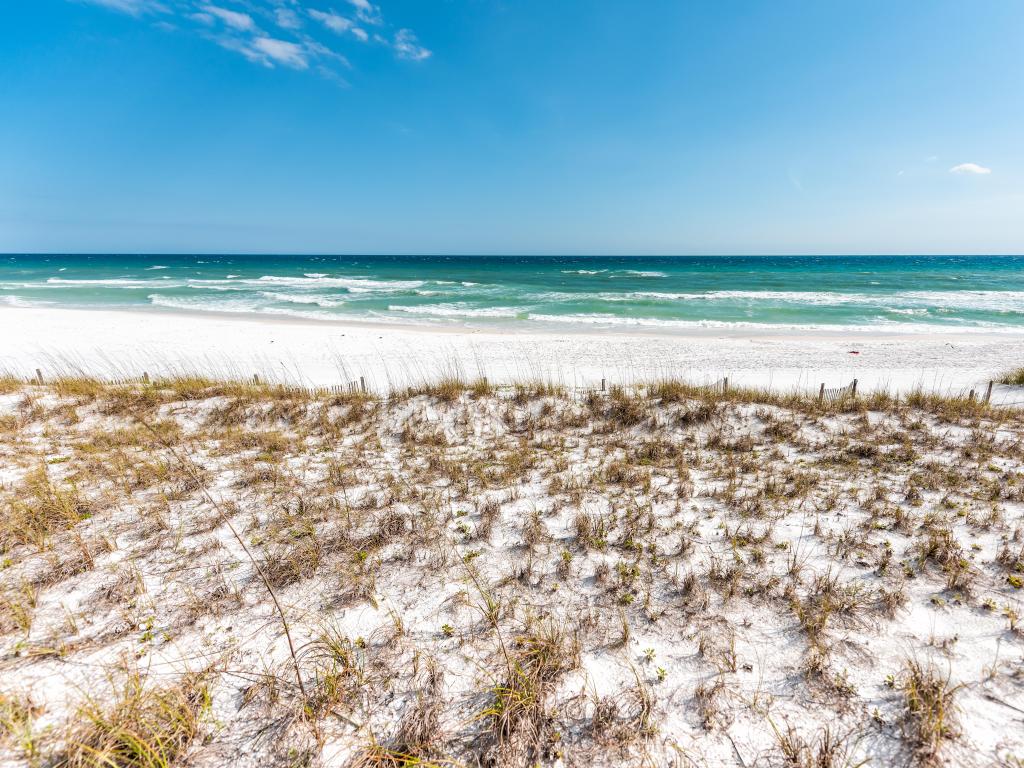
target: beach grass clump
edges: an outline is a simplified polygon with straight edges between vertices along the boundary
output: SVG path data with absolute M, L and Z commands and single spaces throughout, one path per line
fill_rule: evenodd
M 28 475 L 14 498 L 9 501 L 0 517 L 0 552 L 5 552 L 18 545 L 30 544 L 41 550 L 54 534 L 69 529 L 93 513 L 93 504 L 82 496 L 74 486 L 62 486 L 54 482 L 43 465 Z
M 429 386 L 423 388 L 421 394 L 434 398 L 443 403 L 452 403 L 459 399 L 462 395 L 469 388 L 466 382 L 455 376 L 448 375 L 443 377 Z
M 1006 372 L 998 379 L 999 383 L 1014 386 L 1024 386 L 1024 365 L 1022 367 Z
M 66 749 L 56 764 L 62 768 L 168 768 L 177 764 L 199 731 L 200 719 L 209 704 L 206 685 L 200 677 L 189 674 L 175 684 L 163 687 L 150 686 L 137 669 L 130 669 L 122 672 L 109 697 L 90 693 L 79 706 L 65 736 Z
M 949 676 L 944 676 L 933 666 L 911 659 L 906 662 L 900 686 L 903 697 L 905 734 L 912 746 L 920 764 L 931 764 L 938 758 L 944 742 L 957 736 L 957 710 L 955 699 L 961 686 L 952 684 Z
M 106 391 L 108 385 L 100 379 L 94 377 L 81 375 L 60 375 L 49 384 L 58 396 L 83 400 L 94 400 Z
M 769 718 L 769 723 L 774 732 L 779 753 L 782 759 L 782 764 L 788 768 L 859 768 L 868 764 L 867 760 L 856 760 L 853 756 L 860 738 L 854 733 L 843 733 L 831 725 L 826 725 L 809 739 L 800 734 L 792 725 L 788 725 L 784 733 Z
M 8 588 L 0 588 L 0 633 L 6 633 L 17 630 L 26 635 L 31 631 L 35 609 L 38 601 L 38 587 L 26 581 L 22 581 L 19 585 Z
M 41 712 L 39 707 L 35 705 L 27 695 L 18 693 L 0 691 L 0 748 L 8 746 L 21 756 L 28 760 L 30 764 L 35 764 L 41 756 L 40 736 L 35 727 L 35 721 Z
M 446 734 L 441 718 L 444 707 L 444 697 L 442 686 L 443 673 L 435 659 L 429 659 L 417 679 L 417 689 L 415 695 L 407 704 L 393 734 L 385 743 L 381 743 L 375 738 L 349 762 L 350 768 L 373 768 L 377 766 L 400 768 L 454 768 L 462 763 L 446 757 L 443 747 Z
M 24 381 L 18 377 L 10 373 L 0 373 L 0 395 L 10 394 L 21 390 L 24 386 Z
M 551 732 L 552 718 L 548 699 L 557 681 L 566 673 L 580 665 L 580 650 L 578 642 L 564 628 L 551 623 L 545 623 L 517 637 L 513 649 L 505 652 L 505 668 L 502 682 L 491 688 L 492 701 L 478 716 L 484 721 L 492 755 L 501 765 L 503 760 L 517 763 L 539 757 Z
M 464 393 L 475 390 L 479 385 L 482 389 L 486 389 L 484 385 L 471 384 L 464 379 L 461 374 L 456 371 L 449 371 L 437 378 L 422 384 L 396 389 L 391 392 L 390 399 L 397 401 L 411 399 L 417 397 L 429 397 L 449 405 L 459 400 Z
M 374 742 L 369 745 L 348 763 L 348 768 L 444 768 L 460 765 L 454 761 L 425 759 L 415 754 L 402 751 L 394 748 L 383 746 Z

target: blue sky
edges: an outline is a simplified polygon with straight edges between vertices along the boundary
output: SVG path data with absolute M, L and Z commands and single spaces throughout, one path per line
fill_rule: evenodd
M 4 0 L 0 41 L 0 251 L 427 253 L 1021 253 L 1024 249 L 1024 7 L 1018 0 L 882 2 L 526 0 Z

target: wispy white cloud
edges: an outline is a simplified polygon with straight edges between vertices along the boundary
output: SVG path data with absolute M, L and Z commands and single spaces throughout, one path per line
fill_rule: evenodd
M 267 37 L 255 37 L 252 42 L 252 47 L 269 61 L 297 69 L 308 69 L 308 56 L 306 48 L 300 44 Z
M 256 27 L 254 20 L 249 14 L 228 9 L 212 5 L 203 5 L 202 12 L 215 17 L 231 28 L 241 31 L 253 31 Z
M 949 169 L 949 172 L 954 174 L 973 175 L 987 175 L 991 173 L 991 169 L 975 163 L 968 162 L 956 165 Z
M 135 16 L 139 16 L 150 13 L 165 13 L 169 12 L 168 6 L 158 0 L 80 0 L 89 4 L 96 5 Z
M 393 32 L 385 24 L 381 8 L 370 0 L 335 0 L 335 8 L 313 8 L 310 4 L 319 0 L 70 0 L 70 2 L 86 3 L 137 17 L 159 13 L 162 28 L 189 30 L 268 68 L 281 67 L 318 72 L 327 78 L 348 85 L 339 72 L 351 67 L 347 57 L 335 49 L 339 44 L 334 35 L 387 48 L 399 59 L 422 62 L 433 54 L 419 42 L 413 30 L 402 28 Z
M 369 38 L 368 32 L 356 25 L 355 21 L 334 11 L 325 12 L 315 9 L 309 9 L 308 12 L 311 17 L 323 25 L 327 29 L 338 34 L 349 34 L 362 42 L 367 42 Z
M 395 51 L 399 58 L 417 61 L 425 60 L 431 56 L 432 52 L 419 44 L 416 36 L 410 29 L 401 29 L 395 34 L 393 46 Z
M 367 24 L 376 25 L 382 24 L 383 20 L 379 7 L 366 0 L 347 0 L 356 10 L 357 19 Z
M 276 22 L 281 28 L 289 30 L 294 30 L 302 27 L 302 21 L 298 13 L 294 10 L 290 8 L 277 8 L 275 11 L 275 18 Z
M 310 56 L 304 45 L 262 36 L 246 40 L 229 37 L 221 37 L 215 41 L 224 48 L 241 54 L 248 60 L 272 69 L 279 64 L 294 69 L 303 70 L 308 68 Z
M 332 31 L 339 33 L 345 32 L 354 27 L 354 22 L 350 19 L 342 16 L 332 11 L 326 12 L 315 9 L 309 9 L 308 13 L 314 19 L 319 22 Z

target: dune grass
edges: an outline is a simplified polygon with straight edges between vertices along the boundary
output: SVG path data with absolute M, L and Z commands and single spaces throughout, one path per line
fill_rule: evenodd
M 146 681 L 137 669 L 130 668 L 121 672 L 122 680 L 115 682 L 113 698 L 87 695 L 80 705 L 65 737 L 66 751 L 55 764 L 61 768 L 167 768 L 176 765 L 198 732 L 200 718 L 208 705 L 206 688 L 200 679 L 189 677 L 175 684 L 156 687 Z
M 1003 384 L 1017 386 L 1024 386 L 1024 366 L 1004 373 L 999 379 L 999 382 Z
M 0 433 L 6 480 L 0 488 L 0 668 L 5 693 L 35 683 L 31 698 L 0 698 L 0 759 L 66 766 L 222 765 L 252 758 L 265 765 L 309 765 L 337 758 L 356 766 L 750 764 L 807 766 L 889 764 L 902 754 L 919 763 L 991 764 L 1002 758 L 985 734 L 999 732 L 1012 750 L 1011 709 L 981 702 L 985 693 L 1013 702 L 1021 687 L 1008 646 L 1021 642 L 1019 577 L 1024 571 L 1024 412 L 956 396 L 870 393 L 829 402 L 808 394 L 703 387 L 675 380 L 576 392 L 546 381 L 504 386 L 453 376 L 385 396 L 190 377 L 114 383 L 69 378 L 12 387 L 0 413 L 13 427 Z M 984 686 L 969 684 L 978 659 L 986 659 Z

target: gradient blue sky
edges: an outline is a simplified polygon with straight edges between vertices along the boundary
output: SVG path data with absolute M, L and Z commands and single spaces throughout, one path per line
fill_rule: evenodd
M 905 2 L 595 0 L 4 0 L 0 36 L 0 251 L 428 253 L 1024 253 L 1024 4 L 1020 0 Z

